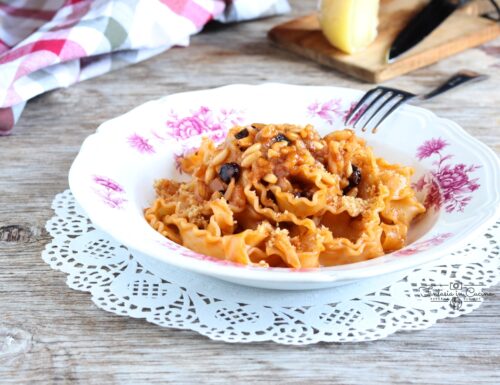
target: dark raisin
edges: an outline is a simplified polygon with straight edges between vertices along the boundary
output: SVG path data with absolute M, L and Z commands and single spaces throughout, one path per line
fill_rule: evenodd
M 274 137 L 273 137 L 272 141 L 273 143 L 283 141 L 287 141 L 289 145 L 291 142 L 291 140 L 284 135 L 285 134 L 279 133 Z
M 353 188 L 358 186 L 360 184 L 362 176 L 361 171 L 357 166 L 353 165 L 352 166 L 352 172 L 348 179 L 349 183 L 349 184 L 345 189 L 344 187 L 343 193 L 346 194 Z
M 226 163 L 222 165 L 219 171 L 219 176 L 222 181 L 226 183 L 230 183 L 231 179 L 234 178 L 236 182 L 237 181 L 240 175 L 240 166 L 236 163 L 232 162 L 230 163 Z
M 246 138 L 249 134 L 249 132 L 247 128 L 244 128 L 239 132 L 235 134 L 235 138 L 239 140 L 240 139 Z

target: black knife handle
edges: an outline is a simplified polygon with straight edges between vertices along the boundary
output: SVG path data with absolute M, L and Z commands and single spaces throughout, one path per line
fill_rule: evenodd
M 435 97 L 451 89 L 462 85 L 468 83 L 470 83 L 487 79 L 489 77 L 486 75 L 482 75 L 475 72 L 471 71 L 464 70 L 459 72 L 451 77 L 444 83 L 429 93 L 420 97 L 423 100 L 427 100 Z
M 404 53 L 415 46 L 426 37 L 457 9 L 470 0 L 458 0 L 454 1 L 448 0 L 431 0 L 417 15 L 413 17 L 402 31 L 397 36 L 389 50 L 387 60 L 390 63 Z

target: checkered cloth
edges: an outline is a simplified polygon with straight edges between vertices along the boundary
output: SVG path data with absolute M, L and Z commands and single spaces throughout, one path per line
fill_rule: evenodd
M 188 46 L 189 36 L 199 32 L 208 21 L 234 22 L 286 12 L 290 9 L 286 0 L 0 0 L 0 135 L 8 134 L 18 119 L 27 101 L 35 96 L 53 89 L 70 85 L 127 65 L 147 59 L 174 46 Z

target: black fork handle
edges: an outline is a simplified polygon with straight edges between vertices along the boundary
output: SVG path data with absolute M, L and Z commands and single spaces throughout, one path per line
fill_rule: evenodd
M 463 85 L 472 83 L 487 79 L 489 76 L 479 74 L 473 71 L 463 70 L 454 75 L 445 82 L 432 91 L 426 94 L 419 97 L 418 99 L 423 100 L 428 100 L 449 91 L 450 90 L 458 87 Z

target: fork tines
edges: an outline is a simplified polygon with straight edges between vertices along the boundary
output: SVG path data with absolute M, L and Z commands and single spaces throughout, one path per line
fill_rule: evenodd
M 401 90 L 379 86 L 368 91 L 350 112 L 345 119 L 345 124 L 350 125 L 355 129 L 359 122 L 363 122 L 362 131 L 366 131 L 370 126 L 373 133 L 374 133 L 379 125 L 393 112 L 401 105 L 417 95 Z M 379 117 L 375 124 L 370 125 L 369 123 L 373 121 L 375 117 Z

